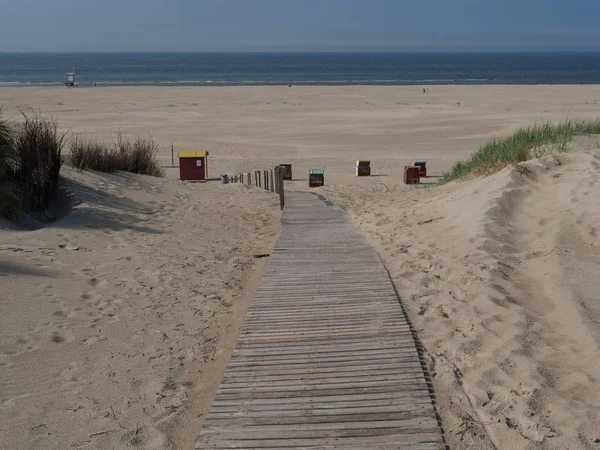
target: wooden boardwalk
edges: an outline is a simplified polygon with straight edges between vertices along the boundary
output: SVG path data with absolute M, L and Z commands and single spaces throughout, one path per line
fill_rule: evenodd
M 197 444 L 196 449 L 254 448 L 319 449 L 446 449 L 432 401 L 431 385 L 426 380 L 414 337 L 380 256 L 351 223 L 344 212 L 315 194 L 292 192 L 286 194 L 282 233 L 251 306 L 236 347 Z

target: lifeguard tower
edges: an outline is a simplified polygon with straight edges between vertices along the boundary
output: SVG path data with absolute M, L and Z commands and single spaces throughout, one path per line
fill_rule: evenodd
M 68 87 L 75 87 L 77 86 L 77 82 L 75 80 L 75 72 L 73 71 L 74 72 L 68 73 L 66 75 L 65 85 Z

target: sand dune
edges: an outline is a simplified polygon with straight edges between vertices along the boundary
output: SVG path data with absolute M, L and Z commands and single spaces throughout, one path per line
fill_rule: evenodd
M 550 156 L 506 169 L 491 177 L 429 189 L 382 186 L 370 190 L 330 187 L 324 191 L 348 209 L 356 221 L 378 247 L 428 353 L 440 411 L 451 448 L 556 448 L 595 448 L 600 441 L 597 425 L 600 420 L 600 393 L 597 382 L 600 371 L 600 309 L 598 305 L 600 254 L 597 236 L 600 219 L 600 203 L 595 195 L 600 178 L 600 151 Z
M 279 204 L 275 195 L 237 185 L 196 185 L 127 174 L 112 175 L 76 172 L 64 169 L 63 192 L 69 199 L 58 213 L 67 215 L 34 231 L 0 229 L 0 410 L 0 449 L 127 448 L 191 448 L 199 432 L 202 416 L 217 388 L 265 260 L 252 257 L 270 251 L 279 231 Z
M 295 180 L 287 184 L 289 189 L 307 189 L 307 169 L 324 167 L 326 187 L 317 189 L 345 207 L 380 251 L 427 351 L 447 438 L 452 448 L 593 449 L 600 446 L 598 381 L 599 365 L 598 205 L 598 136 L 571 147 L 579 152 L 551 157 L 506 169 L 494 176 L 432 188 L 403 186 L 401 168 L 413 159 L 428 159 L 429 172 L 436 176 L 492 137 L 509 135 L 518 126 L 570 117 L 597 117 L 600 86 L 432 86 L 428 95 L 418 87 L 89 88 L 0 88 L 5 114 L 18 120 L 21 110 L 52 113 L 62 130 L 112 140 L 116 131 L 154 137 L 161 147 L 162 162 L 170 164 L 170 146 L 210 150 L 210 175 L 265 169 L 282 162 L 292 162 Z M 0 222 L 0 448 L 155 448 L 190 448 L 199 433 L 202 417 L 217 387 L 265 260 L 252 257 L 270 251 L 278 233 L 278 201 L 268 193 L 240 186 L 190 185 L 177 182 L 177 170 L 169 169 L 167 181 L 129 175 L 81 174 L 65 168 L 66 191 L 55 222 L 31 231 Z M 353 164 L 358 159 L 372 159 L 373 177 L 356 179 Z

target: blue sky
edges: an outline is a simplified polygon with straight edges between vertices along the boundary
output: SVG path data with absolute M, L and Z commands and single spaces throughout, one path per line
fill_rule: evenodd
M 600 33 L 598 23 L 600 16 L 600 0 L 265 0 L 83 0 L 63 1 L 41 0 L 0 0 L 0 52 L 137 51 L 425 51 L 600 50 Z

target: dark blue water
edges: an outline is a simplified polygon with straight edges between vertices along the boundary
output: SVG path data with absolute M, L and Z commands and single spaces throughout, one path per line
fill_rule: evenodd
M 134 84 L 143 85 L 286 85 L 291 83 L 297 85 L 402 85 L 425 84 L 504 84 L 509 80 L 514 84 L 559 84 L 600 83 L 600 53 L 479 53 L 447 53 L 443 54 L 421 53 L 336 53 L 288 54 L 209 53 L 67 54 L 0 54 L 0 85 L 63 85 L 66 73 L 75 68 L 77 80 L 81 86 Z

